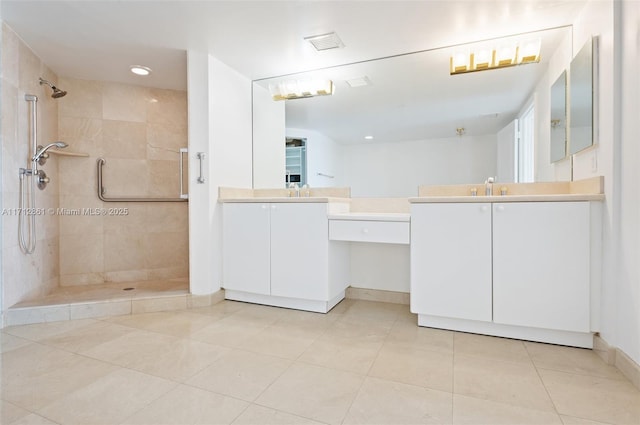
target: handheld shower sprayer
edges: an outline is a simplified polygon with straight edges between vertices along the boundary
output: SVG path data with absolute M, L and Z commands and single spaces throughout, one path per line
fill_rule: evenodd
M 39 149 L 37 153 L 32 157 L 32 161 L 39 161 L 41 158 L 46 157 L 45 155 L 48 150 L 54 147 L 58 149 L 61 148 L 65 148 L 69 145 L 68 144 L 64 142 L 58 141 L 59 142 L 54 142 L 49 144 L 44 147 L 39 147 Z
M 61 90 L 55 86 L 50 82 L 40 77 L 39 80 L 39 84 L 42 85 L 44 84 L 49 86 L 53 91 L 51 97 L 55 99 L 60 98 L 66 95 L 68 93 L 65 91 Z

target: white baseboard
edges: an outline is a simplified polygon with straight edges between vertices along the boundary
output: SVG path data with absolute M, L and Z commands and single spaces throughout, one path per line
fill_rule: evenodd
M 370 301 L 383 302 L 406 305 L 409 305 L 410 301 L 409 293 L 382 290 L 348 287 L 346 290 L 346 298 Z

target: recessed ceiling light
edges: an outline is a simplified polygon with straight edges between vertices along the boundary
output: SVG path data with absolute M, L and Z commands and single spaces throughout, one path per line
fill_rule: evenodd
M 314 36 L 305 37 L 304 40 L 310 42 L 314 47 L 318 51 L 320 51 L 338 48 L 343 48 L 344 44 L 335 32 L 328 33 Z
M 151 69 L 145 66 L 137 65 L 132 65 L 130 68 L 131 72 L 137 75 L 143 76 L 147 76 L 151 73 Z
M 373 140 L 374 137 L 369 135 L 367 136 L 365 136 L 364 139 L 369 140 Z

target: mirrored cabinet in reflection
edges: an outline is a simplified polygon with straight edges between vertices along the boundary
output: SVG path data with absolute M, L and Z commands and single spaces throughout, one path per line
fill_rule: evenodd
M 594 95 L 597 91 L 597 37 L 592 37 L 580 50 L 571 61 L 569 75 L 569 120 L 570 124 L 569 141 L 569 153 L 574 154 L 592 146 L 596 143 L 597 130 L 594 132 L 594 122 L 597 122 L 597 100 Z

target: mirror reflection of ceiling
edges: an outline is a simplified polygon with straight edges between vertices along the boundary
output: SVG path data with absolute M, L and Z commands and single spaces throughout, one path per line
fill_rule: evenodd
M 186 89 L 186 50 L 208 52 L 251 80 L 450 45 L 571 24 L 584 6 L 587 0 L 424 0 L 414 1 L 392 0 L 368 1 L 227 1 L 149 0 L 145 1 L 1 0 L 0 15 L 51 69 L 60 76 L 146 85 L 165 88 Z M 346 45 L 345 49 L 317 52 L 302 38 L 336 30 Z M 130 74 L 128 67 L 133 64 L 147 65 L 155 71 L 146 80 Z
M 286 101 L 286 127 L 318 130 L 340 144 L 369 143 L 364 137 L 373 135 L 373 142 L 394 142 L 455 137 L 457 128 L 464 128 L 464 134 L 468 136 L 495 134 L 516 116 L 545 72 L 550 58 L 563 39 L 571 34 L 570 26 L 499 39 L 496 43 L 512 40 L 519 41 L 541 38 L 541 62 L 530 64 L 449 76 L 449 59 L 454 49 L 445 48 L 337 67 L 278 78 L 262 80 L 255 83 L 267 88 L 280 80 L 332 79 L 336 87 L 334 95 Z M 367 76 L 372 85 L 351 88 L 346 80 Z

